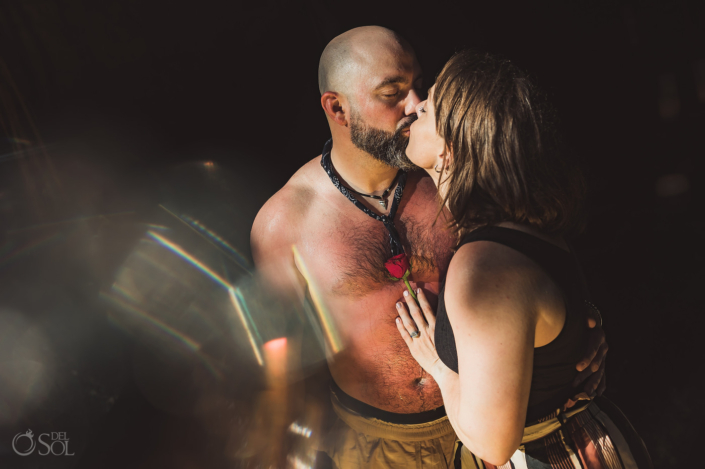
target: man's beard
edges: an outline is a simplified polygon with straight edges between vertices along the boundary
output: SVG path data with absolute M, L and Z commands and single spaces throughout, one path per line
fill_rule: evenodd
M 351 113 L 350 127 L 351 131 L 351 141 L 358 148 L 366 152 L 379 161 L 396 168 L 407 171 L 418 169 L 418 167 L 411 162 L 406 155 L 406 148 L 410 139 L 402 133 L 417 119 L 415 115 L 409 116 L 400 122 L 395 132 L 390 132 L 372 127 L 365 124 L 361 118 L 355 113 Z

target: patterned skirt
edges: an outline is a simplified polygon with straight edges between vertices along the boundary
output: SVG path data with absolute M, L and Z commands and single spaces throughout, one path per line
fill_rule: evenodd
M 558 410 L 525 429 L 522 444 L 508 463 L 502 466 L 495 466 L 480 460 L 458 442 L 454 460 L 455 469 L 646 469 L 652 469 L 653 465 L 643 442 L 624 415 L 615 405 L 605 398 L 601 397 L 578 409 L 572 409 L 564 414 Z

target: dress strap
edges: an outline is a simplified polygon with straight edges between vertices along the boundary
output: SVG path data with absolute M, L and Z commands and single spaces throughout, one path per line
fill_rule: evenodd
M 478 241 L 492 241 L 506 246 L 525 255 L 542 267 L 564 292 L 581 284 L 580 272 L 575 270 L 578 266 L 572 253 L 564 250 L 547 241 L 519 230 L 495 226 L 487 226 L 474 230 L 463 237 L 458 246 Z

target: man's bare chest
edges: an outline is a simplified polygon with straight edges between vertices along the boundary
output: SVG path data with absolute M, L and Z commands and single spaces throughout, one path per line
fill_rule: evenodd
M 337 213 L 320 219 L 315 227 L 304 235 L 306 249 L 312 270 L 324 292 L 335 295 L 364 295 L 397 283 L 389 275 L 384 265 L 391 255 L 389 234 L 383 223 L 362 213 Z M 426 213 L 418 214 L 403 214 L 395 219 L 395 224 L 406 253 L 410 258 L 412 280 L 419 282 L 437 282 L 445 272 L 450 259 L 452 242 L 447 232 Z

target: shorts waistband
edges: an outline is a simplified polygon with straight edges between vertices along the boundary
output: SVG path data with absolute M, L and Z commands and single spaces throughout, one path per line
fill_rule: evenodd
M 559 411 L 558 415 L 546 421 L 527 427 L 525 427 L 522 440 L 522 445 L 544 437 L 557 430 L 572 417 L 585 410 L 589 410 L 591 414 L 595 415 L 599 410 L 594 402 L 592 401 L 584 405 L 576 407 L 565 412 Z
M 330 390 L 336 396 L 341 405 L 354 412 L 365 417 L 377 419 L 388 423 L 399 424 L 420 424 L 435 421 L 446 416 L 445 408 L 442 406 L 432 410 L 411 414 L 396 413 L 382 410 L 358 400 L 347 394 L 335 382 L 331 379 Z
M 429 422 L 414 424 L 402 424 L 392 423 L 375 418 L 364 416 L 348 408 L 341 403 L 337 395 L 332 393 L 331 398 L 333 410 L 342 421 L 355 431 L 371 437 L 401 441 L 422 441 L 439 438 L 455 432 L 446 416 Z

